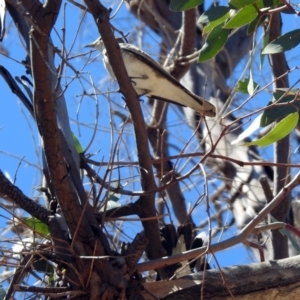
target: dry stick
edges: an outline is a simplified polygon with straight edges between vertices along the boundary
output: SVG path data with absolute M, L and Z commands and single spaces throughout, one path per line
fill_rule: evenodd
M 208 218 L 208 240 L 207 249 L 204 254 L 208 252 L 211 252 L 214 259 L 218 267 L 219 272 L 224 284 L 226 286 L 228 293 L 232 296 L 230 297 L 234 297 L 232 293 L 228 284 L 227 283 L 225 278 L 218 261 L 214 254 L 215 253 L 210 251 L 212 235 L 211 221 L 210 210 L 208 192 L 207 176 L 204 168 L 202 164 L 200 162 L 199 165 L 202 171 L 203 175 L 205 179 L 204 189 L 205 189 L 206 205 L 206 211 Z M 205 285 L 203 283 L 201 286 L 201 300 L 204 299 L 204 289 Z M 206 271 L 205 273 L 206 268 L 206 264 L 204 264 L 204 268 L 203 277 L 202 281 L 205 282 L 205 277 Z
M 92 164 L 96 166 L 106 166 L 109 164 L 105 162 L 99 163 L 88 158 L 81 157 L 82 162 L 86 171 L 100 184 L 111 191 L 122 194 L 122 195 L 139 196 L 145 195 L 162 191 L 173 184 L 182 179 L 182 177 L 177 178 L 168 183 L 163 186 L 161 186 L 154 190 L 144 191 L 131 191 L 111 186 L 103 179 L 95 173 L 93 169 L 88 165 L 88 163 Z M 221 155 L 209 154 L 210 158 L 219 158 L 236 164 L 242 167 L 245 166 L 268 166 L 289 167 L 300 168 L 300 164 L 276 163 L 271 162 L 267 161 L 262 161 L 248 162 L 239 160 Z M 181 158 L 202 156 L 206 153 L 199 152 L 197 153 L 189 153 L 180 155 Z M 138 165 L 138 162 L 117 162 L 111 164 L 112 166 L 119 165 Z M 178 155 L 171 156 L 164 158 L 162 157 L 158 159 L 152 160 L 152 162 L 158 162 L 161 160 L 167 160 L 178 159 Z
M 269 161 L 265 161 L 259 160 L 252 162 L 239 160 L 234 158 L 222 155 L 214 154 L 210 154 L 211 159 L 212 158 L 219 158 L 236 164 L 241 167 L 248 166 L 270 166 L 287 167 L 300 168 L 300 164 L 286 163 L 276 163 Z M 181 158 L 194 157 L 203 156 L 207 153 L 205 152 L 195 152 L 191 153 L 182 153 L 178 155 L 169 156 L 164 158 L 155 159 L 151 159 L 153 163 L 158 162 L 161 160 L 173 160 Z M 89 158 L 86 158 L 86 162 L 96 166 L 106 166 L 110 163 L 106 162 L 98 162 Z M 111 165 L 120 165 L 124 166 L 129 165 L 138 165 L 138 162 L 127 162 L 124 161 L 120 162 L 116 162 Z
M 210 246 L 209 251 L 211 253 L 226 249 L 244 241 L 253 231 L 255 228 L 266 216 L 269 213 L 283 200 L 290 191 L 300 183 L 300 172 L 298 172 L 294 179 L 279 192 L 268 205 L 264 207 L 258 215 L 250 222 L 237 235 L 233 237 Z M 169 257 L 165 257 L 147 262 L 141 263 L 137 266 L 137 271 L 142 272 L 147 270 L 160 268 L 166 266 L 186 260 L 192 259 L 206 252 L 207 246 L 188 251 Z
M 268 179 L 264 176 L 260 178 L 259 179 L 260 183 L 264 192 L 267 202 L 267 203 L 271 202 L 274 196 L 273 197 L 273 193 L 268 181 Z

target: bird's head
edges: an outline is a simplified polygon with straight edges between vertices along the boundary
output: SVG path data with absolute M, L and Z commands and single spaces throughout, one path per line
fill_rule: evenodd
M 86 48 L 91 48 L 96 49 L 102 51 L 103 51 L 103 50 L 105 47 L 103 41 L 101 37 L 100 37 L 93 42 L 84 46 Z
M 102 51 L 106 48 L 105 47 L 104 43 L 101 37 L 100 37 L 93 42 L 84 46 L 84 47 L 89 48 L 97 49 L 98 50 Z M 124 40 L 122 38 L 116 37 L 117 42 L 120 43 L 124 43 Z

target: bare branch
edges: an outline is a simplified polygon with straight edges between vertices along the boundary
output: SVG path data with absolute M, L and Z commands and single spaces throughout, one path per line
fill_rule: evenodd
M 24 195 L 20 189 L 14 185 L 5 177 L 4 173 L 0 170 L 0 197 L 1 197 L 7 200 L 11 201 L 16 204 L 21 208 L 25 210 L 25 211 L 41 221 L 42 222 L 46 224 L 48 224 L 48 219 L 52 212 L 48 210 L 43 207 L 31 199 Z

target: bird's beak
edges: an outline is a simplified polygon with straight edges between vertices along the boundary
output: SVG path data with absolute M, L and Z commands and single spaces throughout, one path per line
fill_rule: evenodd
M 89 44 L 83 45 L 84 48 L 96 48 L 96 45 L 95 45 L 97 41 L 95 41 Z

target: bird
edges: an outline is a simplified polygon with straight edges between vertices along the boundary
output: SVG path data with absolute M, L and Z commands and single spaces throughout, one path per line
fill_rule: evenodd
M 119 44 L 125 67 L 132 84 L 139 97 L 144 96 L 152 97 L 159 100 L 174 103 L 182 106 L 191 108 L 201 115 L 212 117 L 216 116 L 216 110 L 215 106 L 206 100 L 190 91 L 186 88 L 176 79 L 168 73 L 166 69 L 153 59 L 146 53 L 134 45 L 126 43 L 122 38 L 115 38 Z M 93 42 L 85 46 L 91 48 L 96 49 L 102 52 L 104 66 L 112 78 L 116 81 L 116 78 L 109 61 L 104 43 L 101 37 L 100 37 Z

